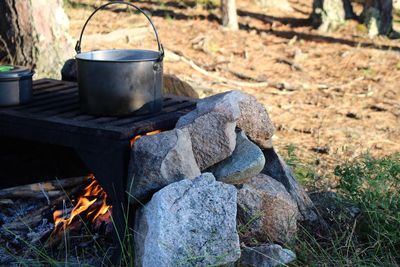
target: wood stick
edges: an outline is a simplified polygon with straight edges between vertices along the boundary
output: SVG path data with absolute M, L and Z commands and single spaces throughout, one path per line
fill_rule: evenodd
M 303 69 L 297 64 L 287 59 L 283 58 L 280 58 L 276 59 L 276 62 L 280 63 L 285 64 L 291 67 L 292 70 L 303 71 Z
M 0 198 L 22 198 L 24 197 L 29 198 L 33 198 L 42 199 L 46 198 L 42 191 L 46 191 L 48 197 L 52 198 L 57 197 L 63 194 L 63 189 L 67 189 L 83 183 L 89 178 L 87 177 L 76 177 L 74 178 L 70 178 L 59 180 L 55 180 L 47 182 L 19 186 L 0 190 Z
M 14 202 L 10 199 L 0 199 L 0 207 L 1 205 L 6 206 L 8 206 L 14 204 Z
M 241 79 L 246 80 L 258 82 L 269 82 L 265 79 L 261 79 L 254 77 L 241 73 L 238 72 L 231 69 L 225 68 L 222 69 L 231 73 L 235 76 Z
M 0 197 L 9 198 L 14 198 L 12 199 L 19 198 L 24 198 L 43 199 L 47 199 L 47 197 L 52 198 L 58 197 L 65 194 L 62 190 L 52 191 L 47 191 L 46 194 L 48 195 L 43 194 L 43 192 L 38 192 L 27 190 L 20 190 L 16 189 L 12 192 L 0 192 Z

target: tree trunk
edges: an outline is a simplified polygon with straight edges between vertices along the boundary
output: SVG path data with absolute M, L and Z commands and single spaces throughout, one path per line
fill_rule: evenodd
M 355 14 L 350 0 L 343 0 L 343 4 L 345 12 L 345 19 L 355 19 L 357 17 L 356 14 Z
M 73 55 L 73 51 L 68 31 L 69 24 L 68 19 L 62 8 L 62 0 L 0 0 L 0 7 L 1 12 L 0 21 L 0 62 L 11 64 L 28 66 L 34 69 L 38 77 L 49 77 L 58 78 L 63 63 L 66 58 Z
M 366 2 L 361 16 L 364 23 L 368 29 L 369 35 L 373 36 L 378 35 L 388 35 L 390 36 L 393 32 L 393 17 L 392 13 L 393 9 L 393 0 L 370 0 Z
M 311 18 L 314 26 L 325 32 L 334 30 L 344 23 L 346 19 L 356 18 L 356 16 L 353 11 L 350 0 L 314 0 L 313 5 L 313 12 Z M 364 7 L 363 11 L 361 15 L 361 19 L 368 29 L 369 36 L 382 35 L 387 35 L 396 38 L 399 36 L 393 30 L 393 18 L 392 14 L 393 8 L 393 0 L 368 0 L 363 1 Z
M 236 2 L 236 0 L 221 0 L 221 6 L 222 22 L 223 26 L 227 27 L 229 29 L 234 31 L 239 29 L 237 17 Z
M 336 30 L 340 25 L 344 24 L 346 17 L 346 10 L 344 6 L 351 7 L 349 0 L 314 0 L 313 5 L 312 21 L 314 26 L 319 28 L 321 31 L 326 32 Z

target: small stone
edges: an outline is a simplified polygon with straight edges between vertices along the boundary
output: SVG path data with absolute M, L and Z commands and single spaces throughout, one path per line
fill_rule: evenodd
M 215 165 L 208 170 L 213 173 L 217 180 L 225 183 L 234 184 L 241 184 L 245 182 L 249 179 L 257 175 L 261 172 L 264 167 L 265 163 L 265 159 L 261 149 L 247 138 L 243 131 L 237 133 L 236 143 L 236 147 L 234 151 L 230 157 Z
M 250 232 L 246 234 L 247 237 L 252 238 L 260 242 L 265 242 L 271 240 L 276 242 L 285 243 L 292 240 L 297 230 L 297 220 L 300 216 L 297 206 L 282 184 L 267 175 L 260 174 L 244 184 L 238 193 L 238 218 L 241 223 L 248 226 Z
M 200 175 L 200 170 L 196 163 L 193 153 L 190 136 L 188 130 L 184 129 L 175 129 L 170 131 L 166 131 L 158 134 L 142 137 L 135 142 L 132 151 L 131 160 L 129 168 L 129 173 L 128 190 L 130 193 L 130 202 L 133 204 L 137 200 L 144 200 L 149 198 L 151 194 L 171 183 L 187 178 L 193 178 Z
M 316 212 L 313 204 L 308 195 L 304 189 L 296 180 L 291 169 L 287 165 L 278 153 L 277 154 L 273 147 L 269 149 L 264 149 L 263 151 L 266 161 L 266 163 L 262 173 L 267 175 L 278 181 L 283 184 L 287 191 L 295 201 L 297 204 L 303 220 L 310 221 L 316 221 L 320 219 Z
M 267 244 L 262 246 L 254 247 L 244 247 L 242 250 L 242 254 L 240 260 L 240 266 L 247 267 L 272 267 L 284 265 L 288 264 L 296 259 L 296 254 L 292 251 L 288 249 L 284 249 L 280 246 L 276 244 Z
M 219 94 L 202 99 L 197 104 L 197 109 L 182 117 L 177 123 L 177 127 L 182 127 L 192 122 L 198 117 L 211 112 L 216 112 L 224 114 L 228 121 L 237 122 L 237 127 L 245 131 L 248 137 L 254 142 L 262 148 L 266 148 L 270 147 L 269 142 L 274 133 L 274 128 L 267 112 L 264 106 L 256 100 L 254 96 L 238 91 L 231 91 Z
M 198 165 L 202 171 L 215 164 L 225 159 L 231 155 L 235 148 L 236 144 L 236 135 L 235 133 L 236 123 L 228 118 L 225 114 L 216 112 L 211 112 L 195 117 L 195 112 L 185 118 L 188 118 L 194 116 L 191 122 L 181 127 L 181 129 L 187 129 L 190 134 L 191 141 L 195 158 Z
M 240 249 L 239 238 L 236 228 L 236 214 L 237 208 L 236 203 L 237 191 L 234 186 L 215 181 L 214 175 L 205 173 L 195 179 L 187 179 L 171 184 L 154 194 L 152 199 L 137 212 L 135 224 L 135 265 L 144 267 L 163 266 L 219 266 L 236 262 L 240 256 Z
M 360 120 L 362 117 L 360 115 L 355 112 L 347 112 L 346 115 L 346 117 L 353 119 Z
M 62 80 L 65 81 L 77 82 L 77 67 L 76 60 L 74 59 L 68 59 L 64 64 L 61 71 Z

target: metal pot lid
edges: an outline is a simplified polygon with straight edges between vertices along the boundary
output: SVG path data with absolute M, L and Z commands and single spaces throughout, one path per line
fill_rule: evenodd
M 0 79 L 19 78 L 21 77 L 32 76 L 33 74 L 32 70 L 30 68 L 21 66 L 4 65 L 0 65 Z

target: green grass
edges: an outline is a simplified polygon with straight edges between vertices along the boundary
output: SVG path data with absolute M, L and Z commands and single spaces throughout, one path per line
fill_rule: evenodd
M 322 235 L 315 227 L 302 227 L 296 242 L 292 246 L 296 251 L 299 259 L 292 265 L 296 266 L 400 266 L 400 153 L 378 159 L 365 155 L 355 160 L 336 167 L 335 174 L 338 178 L 337 195 L 338 207 L 330 216 L 324 215 L 329 222 L 330 230 Z M 362 213 L 358 216 L 351 219 L 345 206 L 350 204 L 359 208 Z
M 96 235 L 89 232 L 87 236 L 70 236 L 67 232 L 64 237 L 66 239 L 61 241 L 62 245 L 55 248 L 47 248 L 45 243 L 31 244 L 11 231 L 8 232 L 22 243 L 26 245 L 26 250 L 29 251 L 27 258 L 26 255 L 15 255 L 14 252 L 4 247 L 14 259 L 13 264 L 18 264 L 15 266 L 44 266 L 63 267 L 67 266 L 92 267 L 99 266 L 97 261 L 95 265 L 86 263 L 87 259 L 91 260 L 94 259 L 101 260 L 102 266 L 125 266 L 127 267 L 134 266 L 133 231 L 128 225 L 128 218 L 127 214 L 125 218 L 126 223 L 125 234 L 125 238 L 119 237 L 119 244 L 121 247 L 121 257 L 118 263 L 115 265 L 110 253 L 108 253 L 107 248 L 95 241 L 90 248 L 84 247 L 78 248 L 76 247 L 72 248 L 69 243 L 72 239 L 81 240 L 84 242 L 89 238 L 94 240 L 97 238 Z M 89 228 L 84 219 L 80 218 L 85 228 Z M 114 220 L 112 220 L 113 225 L 116 231 Z M 125 212 L 129 214 L 129 210 Z
M 330 229 L 322 229 L 315 225 L 301 225 L 296 241 L 284 245 L 296 252 L 298 259 L 290 266 L 400 266 L 400 153 L 392 155 L 381 158 L 375 158 L 365 155 L 353 161 L 344 163 L 336 167 L 334 173 L 337 177 L 339 182 L 336 188 L 337 196 L 327 201 L 329 209 L 321 210 L 321 214 L 328 224 Z M 33 259 L 27 260 L 20 256 L 15 256 L 15 262 L 22 266 L 65 266 L 66 263 L 54 258 L 46 250 L 39 246 L 27 245 L 37 255 Z M 296 154 L 295 146 L 287 146 L 287 163 L 293 168 L 296 175 L 301 177 L 302 182 L 311 183 L 313 179 L 320 179 L 310 164 L 301 163 Z M 121 266 L 134 266 L 134 261 L 132 235 L 132 230 L 127 226 L 126 231 L 127 235 L 125 240 L 119 240 L 123 249 Z M 238 230 L 243 237 L 248 229 L 250 224 L 239 225 Z M 350 213 L 352 207 L 357 207 L 361 213 L 355 216 Z M 195 257 L 188 260 L 196 260 Z
M 288 166 L 292 168 L 294 175 L 299 182 L 301 184 L 308 188 L 316 188 L 319 181 L 326 178 L 317 174 L 315 164 L 311 163 L 307 163 L 299 159 L 296 153 L 296 145 L 291 144 L 286 147 L 286 155 L 285 160 Z

